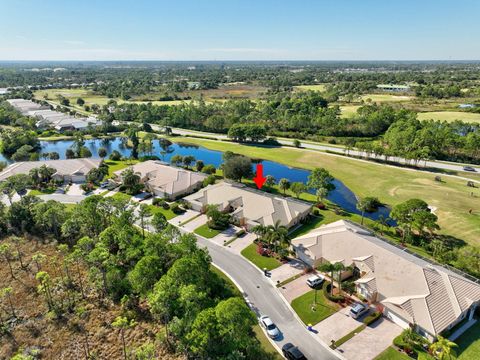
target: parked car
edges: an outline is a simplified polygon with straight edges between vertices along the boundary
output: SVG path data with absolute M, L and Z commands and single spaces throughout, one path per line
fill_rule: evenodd
M 303 353 L 297 347 L 290 343 L 286 343 L 282 348 L 282 352 L 285 357 L 289 360 L 307 360 L 307 359 Z
M 105 188 L 109 186 L 110 184 L 110 182 L 108 181 L 104 181 L 106 182 L 102 182 L 100 185 L 100 188 Z
M 57 194 L 63 194 L 67 193 L 65 191 L 65 189 L 61 188 L 57 188 L 54 193 Z
M 350 312 L 350 316 L 355 319 L 358 319 L 369 312 L 369 308 L 365 305 L 361 303 L 354 303 L 356 304 L 352 305 Z
M 267 333 L 270 338 L 274 339 L 278 337 L 280 333 L 277 327 L 269 317 L 265 315 L 264 315 L 260 317 L 260 319 L 261 325 L 265 328 Z
M 465 171 L 476 172 L 476 169 L 470 166 L 464 166 L 463 169 Z
M 315 275 L 310 277 L 309 277 L 306 282 L 308 283 L 306 284 L 312 288 L 315 288 L 322 284 L 325 278 L 321 275 Z

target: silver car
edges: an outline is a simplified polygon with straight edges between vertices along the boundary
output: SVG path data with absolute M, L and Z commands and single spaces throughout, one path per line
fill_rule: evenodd
M 361 303 L 354 303 L 356 304 L 352 305 L 350 312 L 350 316 L 355 319 L 358 319 L 369 312 L 369 308 L 365 305 Z
M 271 319 L 268 316 L 264 315 L 260 317 L 260 319 L 261 325 L 265 328 L 267 333 L 270 338 L 274 339 L 278 337 L 280 333 L 278 329 Z

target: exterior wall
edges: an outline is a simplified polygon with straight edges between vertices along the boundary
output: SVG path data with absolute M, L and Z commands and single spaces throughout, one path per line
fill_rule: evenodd
M 409 321 L 397 314 L 389 308 L 385 306 L 384 310 L 383 315 L 404 329 L 408 328 L 410 325 L 409 326 Z

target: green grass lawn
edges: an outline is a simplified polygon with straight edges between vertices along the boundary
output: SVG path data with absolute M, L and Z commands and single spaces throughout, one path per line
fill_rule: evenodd
M 415 97 L 409 96 L 394 95 L 388 94 L 367 94 L 361 96 L 360 99 L 366 101 L 367 103 L 369 98 L 372 102 L 396 102 L 409 101 L 413 99 Z
M 225 151 L 229 150 L 251 157 L 274 161 L 290 166 L 294 164 L 300 168 L 311 169 L 318 167 L 325 167 L 333 176 L 341 181 L 357 195 L 361 197 L 376 196 L 382 202 L 392 206 L 409 199 L 419 197 L 429 204 L 437 208 L 436 213 L 439 219 L 440 233 L 448 234 L 474 244 L 480 245 L 480 190 L 474 189 L 475 196 L 471 197 L 472 188 L 467 187 L 464 180 L 443 176 L 444 182 L 440 183 L 434 180 L 435 174 L 408 170 L 381 165 L 376 163 L 359 161 L 345 157 L 333 156 L 317 151 L 312 151 L 287 147 L 269 148 L 219 141 L 213 141 L 204 139 L 188 138 L 189 143 L 200 145 L 213 150 Z M 172 138 L 172 140 L 186 142 L 184 138 Z M 472 214 L 468 214 L 470 209 L 474 209 Z
M 388 348 L 376 357 L 375 356 L 375 360 L 407 360 L 411 359 L 410 357 L 405 354 L 398 351 L 394 348 L 392 347 L 388 347 Z
M 292 307 L 301 319 L 306 325 L 310 324 L 314 325 L 318 323 L 333 314 L 339 310 L 339 306 L 334 303 L 329 301 L 324 295 L 322 289 L 316 291 L 317 292 L 316 297 L 316 305 L 314 309 L 312 309 L 312 305 L 314 304 L 315 296 L 315 290 L 312 290 L 299 297 L 295 299 L 291 302 Z
M 55 192 L 55 189 L 41 189 L 43 190 L 31 189 L 28 194 L 34 196 L 44 195 L 47 194 L 51 194 Z
M 165 217 L 168 220 L 172 219 L 178 215 L 179 214 L 176 214 L 170 209 L 167 210 L 160 206 L 150 205 L 149 208 L 152 214 L 152 215 L 156 213 L 162 213 Z
M 112 197 L 118 200 L 127 201 L 127 202 L 130 201 L 132 196 L 122 192 L 116 192 Z
M 357 114 L 357 110 L 361 107 L 357 105 L 343 105 L 345 106 L 340 106 L 341 114 L 340 116 L 343 118 L 350 118 Z
M 294 89 L 300 91 L 315 91 L 322 92 L 326 90 L 326 84 L 316 84 L 314 85 L 302 85 L 294 86 Z
M 107 164 L 109 168 L 108 167 L 109 170 L 108 177 L 112 177 L 113 173 L 119 170 L 125 169 L 129 166 L 133 165 L 139 161 L 137 160 L 132 160 L 128 159 L 130 160 L 123 160 L 117 161 L 109 160 L 105 160 L 105 164 Z
M 439 111 L 437 112 L 428 112 L 418 113 L 417 117 L 420 120 L 430 120 L 430 119 L 450 122 L 454 122 L 456 120 L 460 120 L 464 122 L 475 123 L 480 123 L 480 113 L 473 113 L 457 111 Z
M 217 229 L 212 229 L 206 224 L 204 224 L 194 230 L 194 234 L 195 233 L 205 238 L 209 239 L 214 237 L 220 233 L 222 231 Z
M 480 320 L 460 337 L 455 341 L 459 347 L 455 349 L 459 360 L 475 360 L 480 358 Z
M 283 359 L 275 348 L 268 339 L 265 334 L 258 324 L 253 327 L 253 331 L 256 338 L 259 342 L 264 351 L 265 351 L 272 356 L 272 360 L 279 360 Z M 212 272 L 213 272 L 223 279 L 227 288 L 229 288 L 234 296 L 242 297 L 242 293 L 240 291 L 225 273 L 219 269 L 212 265 L 210 268 Z
M 259 268 L 263 270 L 265 268 L 268 270 L 272 270 L 280 266 L 281 262 L 276 259 L 271 257 L 263 256 L 257 253 L 257 244 L 252 244 L 247 247 L 240 252 L 246 258 L 253 263 Z

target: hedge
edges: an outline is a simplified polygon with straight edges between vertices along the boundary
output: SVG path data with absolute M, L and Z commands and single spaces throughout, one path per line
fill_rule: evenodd
M 381 317 L 381 313 L 377 311 L 367 316 L 363 321 L 364 324 L 368 326 L 369 325 L 371 324 Z
M 331 283 L 326 281 L 324 281 L 323 288 L 322 287 L 323 293 L 327 299 L 333 302 L 339 302 L 344 301 L 344 296 L 342 295 L 331 295 L 329 291 L 331 286 Z

